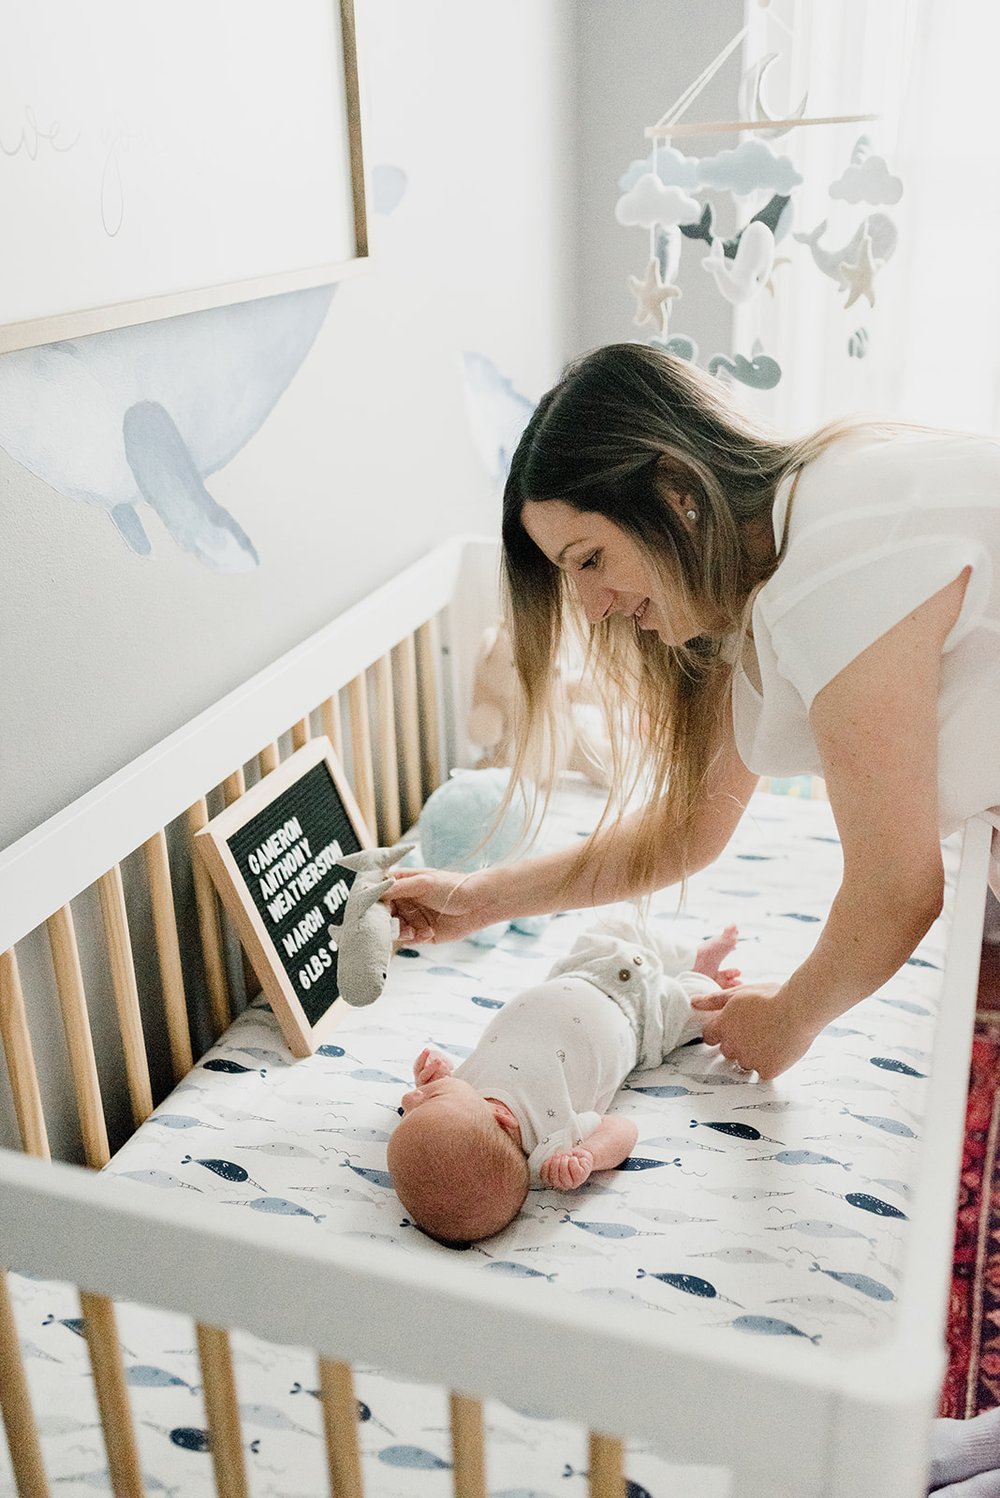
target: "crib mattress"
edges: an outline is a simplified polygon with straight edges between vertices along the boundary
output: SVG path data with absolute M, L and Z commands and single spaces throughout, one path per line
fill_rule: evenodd
M 834 1358 L 880 1343 L 893 1325 L 908 1229 L 907 1203 L 916 1167 L 946 942 L 946 913 L 897 976 L 822 1034 L 807 1057 L 774 1083 L 753 1082 L 700 1042 L 677 1051 L 657 1071 L 634 1073 L 613 1107 L 637 1122 L 640 1139 L 630 1160 L 571 1194 L 534 1189 L 517 1221 L 495 1238 L 462 1254 L 484 1274 L 516 1277 L 540 1297 L 551 1287 L 699 1327 L 707 1338 L 795 1338 Z M 493 951 L 467 942 L 399 952 L 383 995 L 373 1008 L 351 1012 L 315 1057 L 293 1062 L 267 1007 L 245 1011 L 106 1168 L 154 1189 L 209 1195 L 236 1211 L 274 1213 L 294 1219 L 303 1231 L 396 1245 L 400 1254 L 453 1254 L 420 1234 L 406 1219 L 386 1173 L 385 1148 L 416 1053 L 429 1043 L 460 1060 L 498 1005 L 542 976 L 593 913 L 558 916 L 538 938 L 509 933 Z M 735 921 L 741 937 L 733 958 L 749 981 L 783 975 L 810 950 L 839 880 L 842 851 L 825 802 L 758 794 L 724 856 L 691 881 L 683 910 L 669 891 L 654 900 L 652 919 L 696 941 Z M 119 1320 L 148 1491 L 197 1497 L 214 1492 L 193 1327 L 182 1318 L 124 1305 Z M 51 1479 L 98 1492 L 111 1490 L 74 1291 L 23 1275 L 11 1279 L 36 1408 L 51 1412 L 39 1420 Z M 237 1379 L 252 1491 L 264 1498 L 304 1498 L 325 1492 L 316 1366 L 312 1355 L 235 1335 Z M 432 1498 L 451 1492 L 446 1396 L 360 1368 L 356 1370 L 367 1490 L 374 1498 Z M 571 1498 L 586 1491 L 585 1433 L 490 1403 L 489 1491 L 494 1498 Z M 629 1449 L 630 1497 L 708 1498 L 727 1491 L 718 1470 L 671 1467 L 650 1449 Z M 573 782 L 554 805 L 546 835 L 554 847 L 586 834 L 601 804 L 585 782 Z M 10 1471 L 0 1463 L 0 1492 L 14 1492 Z M 958 848 L 948 846 L 945 870 L 953 881 Z M 266 1293 L 266 1286 L 247 1284 L 248 1298 Z

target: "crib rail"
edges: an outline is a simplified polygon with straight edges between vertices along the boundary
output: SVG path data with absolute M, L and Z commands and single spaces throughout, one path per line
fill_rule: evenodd
M 0 1191 L 10 1208 L 0 1220 L 0 1262 L 15 1267 L 30 1255 L 34 1274 L 83 1280 L 91 1294 L 157 1306 L 189 1316 L 202 1326 L 237 1327 L 270 1341 L 318 1349 L 333 1494 L 362 1494 L 349 1364 L 391 1368 L 395 1375 L 459 1391 L 451 1400 L 456 1498 L 485 1498 L 487 1461 L 480 1400 L 492 1397 L 591 1428 L 591 1498 L 624 1498 L 621 1442 L 635 1437 L 654 1441 L 679 1460 L 747 1468 L 751 1480 L 738 1493 L 788 1498 L 836 1490 L 822 1486 L 829 1445 L 844 1409 L 877 1405 L 879 1425 L 896 1452 L 919 1448 L 921 1421 L 913 1413 L 934 1382 L 919 1358 L 902 1378 L 894 1355 L 825 1362 L 795 1346 L 711 1348 L 704 1338 L 627 1309 L 612 1311 L 551 1290 L 542 1301 L 516 1284 L 489 1282 L 466 1266 L 402 1254 L 371 1244 L 363 1251 L 335 1238 L 304 1240 L 291 1223 L 239 1220 L 218 1203 L 202 1202 L 195 1217 L 167 1195 L 59 1163 L 45 1165 L 0 1151 Z M 211 1429 L 231 1434 L 218 1491 L 242 1493 L 237 1416 L 225 1408 L 228 1376 L 213 1369 L 210 1345 L 202 1366 L 223 1407 Z M 777 1408 L 794 1411 L 798 1439 L 764 1455 L 755 1435 Z M 673 1407 L 721 1410 L 699 1428 L 670 1424 Z M 850 1498 L 904 1491 L 885 1483 L 850 1491 Z M 244 1285 L 267 1286 L 267 1294 L 246 1297 Z

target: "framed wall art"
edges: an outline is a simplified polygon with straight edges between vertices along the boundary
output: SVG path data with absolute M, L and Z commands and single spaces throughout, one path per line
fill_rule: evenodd
M 353 0 L 170 0 L 88 0 L 36 0 L 30 5 L 0 0 L 4 39 L 0 63 L 0 352 L 328 283 L 361 266 L 367 257 L 367 225 Z

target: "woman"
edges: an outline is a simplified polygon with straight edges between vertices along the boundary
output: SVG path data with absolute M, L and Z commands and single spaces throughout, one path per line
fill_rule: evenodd
M 1000 828 L 1000 565 L 1000 449 L 986 438 L 843 423 L 791 444 L 762 433 L 728 404 L 718 383 L 685 363 L 638 344 L 610 345 L 578 361 L 541 401 L 518 444 L 504 496 L 503 561 L 507 618 L 526 708 L 516 771 L 544 725 L 564 623 L 580 610 L 590 627 L 590 664 L 616 702 L 608 721 L 624 744 L 642 742 L 642 764 L 629 781 L 624 750 L 615 758 L 620 805 L 586 845 L 467 875 L 402 872 L 388 897 L 408 940 L 451 940 L 496 920 L 608 902 L 676 883 L 712 862 L 730 838 L 760 775 L 813 772 L 824 776 L 843 845 L 844 877 L 814 951 L 780 987 L 744 987 L 721 995 L 704 1037 L 737 1065 L 771 1079 L 802 1057 L 821 1028 L 884 983 L 907 959 L 942 907 L 941 837 L 982 811 Z M 641 784 L 645 808 L 624 815 L 620 804 Z

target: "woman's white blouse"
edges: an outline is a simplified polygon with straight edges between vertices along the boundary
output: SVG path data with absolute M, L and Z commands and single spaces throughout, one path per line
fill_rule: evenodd
M 887 435 L 865 432 L 837 442 L 801 472 L 789 514 L 790 478 L 779 488 L 772 516 L 777 546 L 789 524 L 787 551 L 773 576 L 760 591 L 753 607 L 753 638 L 763 692 L 757 692 L 740 663 L 735 669 L 733 707 L 737 747 L 748 768 L 761 774 L 823 773 L 807 712 L 818 692 L 871 644 L 969 566 L 972 570 L 960 615 L 944 646 L 939 704 L 939 818 L 942 837 L 956 829 L 969 815 L 984 811 L 1000 827 L 1000 443 L 958 434 L 901 431 Z

